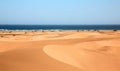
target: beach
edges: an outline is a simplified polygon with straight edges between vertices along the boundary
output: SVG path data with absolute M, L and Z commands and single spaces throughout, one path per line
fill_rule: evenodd
M 0 31 L 0 71 L 120 71 L 120 31 L 106 30 L 77 30 L 79 31 L 73 30 L 45 30 L 47 31 L 41 30 L 37 30 L 11 31 L 6 31 L 2 30 L 4 31 Z

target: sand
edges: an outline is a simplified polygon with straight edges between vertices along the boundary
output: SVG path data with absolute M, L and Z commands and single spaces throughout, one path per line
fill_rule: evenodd
M 0 31 L 0 71 L 120 71 L 120 31 L 114 31 L 110 30 L 106 31 L 71 31 L 65 30 L 67 31 Z

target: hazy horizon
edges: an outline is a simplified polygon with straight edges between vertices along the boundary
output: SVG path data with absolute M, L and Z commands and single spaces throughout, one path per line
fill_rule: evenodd
M 97 23 L 93 24 L 65 24 L 67 23 L 63 24 L 44 24 L 46 23 L 43 24 L 39 23 L 41 24 L 32 23 L 34 24 L 29 23 L 25 24 L 21 23 L 11 23 L 13 24 L 9 23 L 5 24 L 7 23 L 0 23 L 0 25 L 120 25 L 120 24 L 113 24 L 115 23 L 111 24 L 113 23 L 109 24 L 95 24 Z
M 0 24 L 8 24 L 31 25 L 33 24 L 38 25 L 75 25 L 83 25 L 81 24 L 88 25 L 92 25 L 90 24 L 97 25 L 120 25 L 120 0 L 82 0 L 84 1 L 78 0 L 43 0 L 18 0 L 3 0 L 1 1 L 0 2 Z

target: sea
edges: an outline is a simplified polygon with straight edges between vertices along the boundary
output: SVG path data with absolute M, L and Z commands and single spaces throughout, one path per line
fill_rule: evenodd
M 120 25 L 0 25 L 0 30 L 120 30 Z

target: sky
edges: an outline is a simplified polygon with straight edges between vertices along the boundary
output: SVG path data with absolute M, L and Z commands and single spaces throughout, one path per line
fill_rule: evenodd
M 95 24 L 120 24 L 120 0 L 0 0 L 0 24 L 43 24 L 44 25 L 49 24 L 69 24 L 67 25 L 76 24 Z

